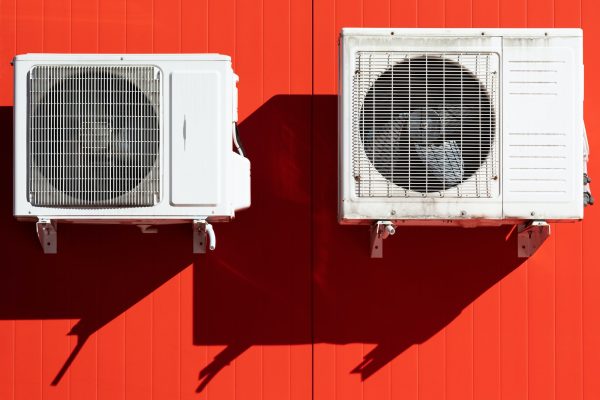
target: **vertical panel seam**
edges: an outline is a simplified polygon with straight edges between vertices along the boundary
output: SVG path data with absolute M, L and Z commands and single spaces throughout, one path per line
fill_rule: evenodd
M 556 283 L 557 271 L 557 262 L 556 251 L 558 240 L 558 235 L 555 239 L 554 256 L 554 269 L 553 292 L 553 329 L 552 333 L 553 337 L 552 356 L 553 366 L 552 370 L 553 388 L 552 394 L 554 399 L 556 398 L 557 388 L 557 372 L 557 353 L 556 349 L 557 341 L 557 287 Z
M 99 51 L 99 20 L 100 4 L 100 0 L 96 0 L 96 53 L 100 52 Z
M 72 8 L 73 8 L 72 0 L 70 0 L 69 3 L 69 53 L 72 53 L 73 49 L 72 41 L 73 33 L 73 12 Z M 72 380 L 70 368 L 67 372 L 67 380 L 68 384 L 67 389 L 67 398 L 70 399 L 72 398 Z M 71 285 L 69 285 L 68 296 L 68 304 L 69 310 L 71 313 L 72 302 L 71 289 Z M 72 336 L 68 336 L 68 348 L 70 352 L 71 350 Z M 72 319 L 69 319 L 69 331 L 73 330 L 72 329 Z
M 15 400 L 16 396 L 16 351 L 17 347 L 16 334 L 16 321 L 12 321 L 13 344 L 12 359 L 13 363 L 12 380 L 12 396 L 13 400 Z M 13 295 L 14 297 L 15 293 L 13 290 Z M 13 299 L 14 303 L 13 304 L 17 303 Z
M 44 364 L 43 355 L 43 334 L 44 332 L 43 327 L 44 323 L 43 325 L 44 320 L 40 319 L 39 323 L 40 329 L 40 343 L 39 341 L 40 347 L 40 388 L 39 386 L 40 398 L 43 400 L 44 396 L 43 389 L 43 368 Z
M 526 399 L 530 399 L 529 387 L 530 389 L 529 381 L 530 377 L 529 376 L 529 326 L 530 322 L 529 317 L 529 270 L 529 258 L 524 264 L 525 271 L 525 316 L 526 314 L 525 323 L 525 345 L 526 349 L 524 357 L 525 357 L 525 375 L 526 373 L 525 382 L 525 395 Z M 529 0 L 525 0 L 525 10 L 526 16 L 525 20 L 526 28 L 529 28 Z
M 314 275 L 315 266 L 314 241 L 314 220 L 315 216 L 314 209 L 314 130 L 314 107 L 315 85 L 315 0 L 311 0 L 311 77 L 310 120 L 309 157 L 310 185 L 309 189 L 310 203 L 309 211 L 310 215 L 309 238 L 310 263 L 309 271 L 310 315 L 310 329 L 311 351 L 311 399 L 315 400 L 315 310 L 315 298 Z
M 553 378 L 553 397 L 555 400 L 557 391 L 556 370 L 557 365 L 556 362 L 556 331 L 557 327 L 556 322 L 556 314 L 557 310 L 556 305 L 556 266 L 557 262 L 556 251 L 559 238 L 555 237 L 554 256 L 554 270 L 553 283 L 554 287 L 553 294 L 553 304 L 554 318 L 553 322 L 554 326 L 553 335 L 553 366 L 552 370 Z M 553 0 L 552 6 L 553 22 L 553 28 L 556 24 L 556 14 L 555 10 L 556 4 L 555 0 Z
M 583 223 L 579 223 L 580 227 L 580 266 L 581 270 L 580 277 L 580 302 L 581 306 L 580 310 L 581 326 L 581 372 L 582 370 L 581 379 L 581 384 L 582 398 L 585 399 L 585 378 L 586 376 L 585 365 L 586 351 L 585 353 L 584 327 L 585 323 L 584 314 L 584 295 L 583 274 L 585 269 L 584 266 L 584 254 L 585 250 L 583 244 L 584 231 L 583 228 Z M 579 27 L 583 28 L 583 0 L 579 0 L 579 13 L 578 17 L 579 23 Z M 584 76 L 582 76 L 581 80 L 584 80 Z
M 122 370 L 123 388 L 123 392 L 122 399 L 126 400 L 127 388 L 127 375 L 126 371 L 127 359 L 127 317 L 128 309 L 123 314 L 123 331 L 122 329 L 123 336 L 122 340 L 123 340 Z M 128 12 L 127 0 L 123 0 L 125 4 L 124 9 L 125 42 L 124 48 L 126 55 L 128 52 L 128 29 L 127 31 L 128 24 L 127 22 L 128 16 L 127 10 Z
M 40 329 L 40 336 L 39 340 L 40 350 L 40 368 L 39 372 L 40 376 L 39 385 L 40 400 L 44 398 L 43 387 L 43 374 L 44 362 L 43 353 L 44 355 L 43 346 L 43 336 L 44 332 L 43 327 L 43 319 L 40 319 L 39 323 Z M 42 0 L 42 4 L 41 27 L 42 52 L 46 51 L 45 50 L 45 34 L 46 4 L 45 0 Z
M 150 295 L 151 308 L 150 309 L 150 399 L 152 400 L 154 397 L 154 327 L 155 297 L 155 291 L 152 291 Z M 155 4 L 154 0 L 152 0 L 151 7 L 151 37 L 152 41 L 151 46 L 152 53 L 155 53 Z M 157 267 L 153 265 L 154 269 Z
M 502 334 L 502 295 L 503 281 L 501 280 L 498 287 L 498 330 L 499 328 L 498 337 L 498 394 L 499 394 L 498 398 L 502 400 L 502 377 L 503 379 L 502 370 L 502 351 L 503 345 Z

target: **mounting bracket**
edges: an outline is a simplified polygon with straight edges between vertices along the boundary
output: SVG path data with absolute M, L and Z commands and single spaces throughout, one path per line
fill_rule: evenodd
M 57 254 L 57 226 L 56 222 L 49 219 L 43 218 L 39 218 L 36 227 L 37 235 L 43 250 L 45 254 Z
M 216 237 L 212 225 L 205 220 L 193 220 L 193 254 L 202 254 L 206 253 L 206 246 L 208 241 L 210 251 L 211 250 L 214 250 L 216 246 Z
M 141 232 L 145 234 L 153 234 L 158 233 L 158 231 L 157 227 L 147 224 L 139 224 L 141 225 L 137 225 Z
M 395 228 L 394 224 L 390 221 L 378 221 L 371 226 L 370 246 L 371 252 L 371 258 L 383 258 L 383 240 L 389 236 L 395 234 Z
M 537 220 L 533 220 L 518 225 L 518 258 L 526 258 L 531 257 L 550 235 L 551 231 L 550 225 L 545 221 Z

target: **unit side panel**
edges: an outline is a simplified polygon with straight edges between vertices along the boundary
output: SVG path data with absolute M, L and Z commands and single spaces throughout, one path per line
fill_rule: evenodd
M 503 86 L 503 117 L 503 161 L 504 217 L 509 218 L 554 219 L 582 217 L 582 167 L 583 163 L 582 120 L 582 71 L 580 39 L 522 39 L 504 38 Z

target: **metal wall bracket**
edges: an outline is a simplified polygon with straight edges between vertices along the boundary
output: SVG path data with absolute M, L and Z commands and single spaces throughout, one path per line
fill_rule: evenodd
M 395 228 L 394 224 L 390 221 L 378 221 L 371 226 L 370 247 L 371 254 L 371 258 L 383 258 L 383 240 L 389 236 L 395 234 Z
M 45 254 L 57 254 L 57 226 L 56 221 L 52 221 L 48 219 L 43 218 L 39 218 L 36 224 L 36 229 L 39 241 Z
M 545 221 L 530 221 L 519 225 L 518 226 L 518 258 L 526 258 L 531 257 L 550 235 L 551 233 L 550 225 Z
M 205 220 L 193 220 L 193 254 L 202 254 L 206 253 L 207 242 L 210 250 L 214 250 L 216 246 L 216 237 L 212 225 Z
M 158 228 L 152 225 L 142 224 L 139 225 L 137 225 L 141 232 L 145 234 L 153 234 L 158 233 Z

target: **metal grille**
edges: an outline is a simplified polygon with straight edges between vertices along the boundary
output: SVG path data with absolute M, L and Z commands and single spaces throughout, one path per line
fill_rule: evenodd
M 38 206 L 82 206 L 95 207 L 150 206 L 159 202 L 160 178 L 159 168 L 160 154 L 160 71 L 153 66 L 43 65 L 32 68 L 29 74 L 28 121 L 28 197 L 31 204 Z
M 498 191 L 499 147 L 496 129 L 498 118 L 496 114 L 498 99 L 497 91 L 499 59 L 496 53 L 423 53 L 401 52 L 357 52 L 352 96 L 352 164 L 356 195 L 362 197 L 492 197 Z

